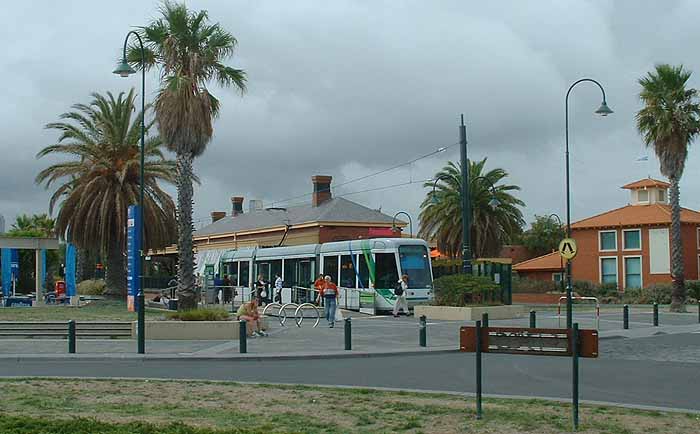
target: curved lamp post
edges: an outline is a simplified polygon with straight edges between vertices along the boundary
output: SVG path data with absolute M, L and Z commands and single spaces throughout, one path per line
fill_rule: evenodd
M 138 268 L 139 284 L 139 290 L 137 294 L 137 307 L 138 311 L 137 316 L 138 354 L 145 354 L 145 298 L 143 290 L 143 244 L 145 244 L 143 215 L 144 197 L 144 175 L 145 153 L 145 67 L 142 65 L 141 69 L 142 73 L 142 82 L 141 103 L 142 113 L 141 120 L 140 165 L 139 218 L 140 226 L 138 229 L 141 236 L 141 245 L 137 246 L 139 253 L 139 264 Z M 126 54 L 127 44 L 130 36 L 134 35 L 138 40 L 141 52 L 141 61 L 145 60 L 145 52 L 143 42 L 141 38 L 137 32 L 132 30 L 128 32 L 124 40 L 122 60 L 113 73 L 126 77 L 137 72 L 128 64 Z
M 561 218 L 555 212 L 547 216 L 548 220 L 549 219 L 555 218 L 557 220 L 560 230 L 563 226 L 563 224 Z M 563 280 L 563 276 L 565 271 L 564 268 L 563 263 L 563 259 L 560 254 L 560 272 L 562 276 L 562 282 Z M 560 283 L 560 289 L 561 287 L 561 281 Z
M 607 106 L 605 90 L 598 81 L 588 78 L 583 78 L 574 82 L 569 88 L 566 94 L 565 103 L 565 136 L 566 182 L 566 206 L 567 228 L 567 237 L 571 238 L 570 202 L 570 181 L 569 148 L 569 123 L 568 104 L 569 96 L 574 87 L 579 84 L 585 82 L 590 82 L 596 84 L 602 92 L 602 102 L 600 106 L 594 113 L 602 116 L 606 116 L 614 112 Z M 567 261 L 566 268 L 566 272 L 567 312 L 567 328 L 572 329 L 572 290 L 571 267 L 571 261 Z
M 413 236 L 412 223 L 412 219 L 410 215 L 406 212 L 402 211 L 398 211 L 393 217 L 392 224 L 392 226 L 395 230 L 397 227 L 395 223 L 396 219 L 396 217 L 402 214 L 406 216 L 408 218 L 409 222 L 409 228 L 411 236 L 412 238 Z

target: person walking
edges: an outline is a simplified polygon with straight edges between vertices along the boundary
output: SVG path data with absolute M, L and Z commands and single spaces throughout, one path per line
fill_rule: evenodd
M 282 303 L 282 297 L 283 281 L 282 277 L 278 274 L 276 275 L 275 284 L 275 292 L 273 301 L 278 303 Z
M 405 315 L 409 316 L 408 303 L 407 305 L 406 293 L 409 287 L 408 283 L 409 279 L 408 275 L 404 274 L 399 281 L 398 281 L 394 290 L 394 294 L 396 297 L 395 304 L 393 310 L 393 315 L 395 318 L 399 316 L 399 310 L 403 308 Z
M 318 294 L 313 296 L 313 300 L 312 302 L 318 306 L 320 306 L 321 299 L 322 299 L 321 295 L 323 288 L 325 285 L 325 279 L 323 274 L 319 274 L 318 278 L 315 281 L 313 286 Z
M 336 285 L 332 281 L 330 276 L 325 276 L 325 282 L 322 288 L 321 293 L 321 297 L 323 298 L 325 309 L 324 313 L 325 317 L 328 322 L 330 328 L 333 328 L 335 323 L 337 302 L 338 294 L 338 289 Z

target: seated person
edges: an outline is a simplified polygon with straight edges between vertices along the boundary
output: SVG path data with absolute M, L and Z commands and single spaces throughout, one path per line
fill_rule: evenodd
M 247 332 L 247 336 L 268 336 L 262 329 L 262 325 L 258 311 L 258 304 L 255 298 L 249 302 L 242 304 L 237 311 L 237 319 L 246 321 Z

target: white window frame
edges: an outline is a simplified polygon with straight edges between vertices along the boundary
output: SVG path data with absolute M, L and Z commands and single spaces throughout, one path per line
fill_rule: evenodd
M 555 283 L 560 283 L 563 281 L 564 277 L 564 273 L 560 272 L 553 272 L 552 275 L 552 281 L 557 282 Z M 560 277 L 559 281 L 558 282 L 555 278 L 556 275 L 559 275 Z
M 638 190 L 637 191 L 637 202 L 640 203 L 650 203 L 650 197 L 651 195 L 649 190 L 647 189 L 640 189 Z M 647 198 L 646 200 L 642 200 L 640 197 L 639 193 L 641 192 L 643 191 L 647 192 Z
M 615 230 L 599 230 L 598 233 L 598 244 L 599 252 L 617 252 L 618 250 L 618 232 L 615 228 Z M 615 248 L 613 249 L 602 249 L 602 239 L 601 237 L 602 233 L 614 233 L 615 235 Z
M 642 233 L 641 228 L 638 228 L 634 229 L 623 229 L 622 232 L 623 238 L 622 236 L 623 251 L 641 251 L 642 249 Z M 625 245 L 625 232 L 638 232 L 639 234 L 639 248 L 627 248 Z
M 616 282 L 616 286 L 617 286 L 619 290 L 619 269 L 618 256 L 600 256 L 599 259 L 599 282 L 601 285 L 605 283 L 602 280 L 603 273 L 602 272 L 602 263 L 604 259 L 614 259 L 615 261 Z
M 664 189 L 658 189 L 657 192 L 657 196 L 656 201 L 660 203 L 666 203 L 667 201 L 667 191 Z
M 626 290 L 627 285 L 626 282 L 626 263 L 625 259 L 632 258 L 639 258 L 640 262 L 640 288 L 644 288 L 643 269 L 643 260 L 642 255 L 624 255 L 623 258 L 623 284 L 622 291 Z

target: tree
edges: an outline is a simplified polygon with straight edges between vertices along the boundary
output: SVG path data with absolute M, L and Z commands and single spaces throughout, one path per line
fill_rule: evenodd
M 471 226 L 472 249 L 475 257 L 485 257 L 498 255 L 502 245 L 521 232 L 524 221 L 519 207 L 525 206 L 523 202 L 510 193 L 521 189 L 514 185 L 499 185 L 508 175 L 506 171 L 500 168 L 493 169 L 482 175 L 487 159 L 469 163 L 470 194 L 472 215 Z M 419 236 L 437 241 L 439 250 L 452 257 L 461 255 L 462 232 L 461 183 L 461 165 L 450 162 L 434 177 L 439 180 L 434 195 L 432 190 L 434 182 L 425 182 L 424 187 L 431 189 L 422 203 L 420 215 L 421 226 Z M 492 183 L 495 188 L 495 197 L 500 204 L 494 209 L 489 203 L 493 197 L 492 192 Z
M 566 229 L 552 216 L 541 216 L 535 215 L 535 221 L 531 224 L 531 228 L 524 232 L 520 238 L 522 243 L 529 251 L 532 255 L 539 256 L 549 253 L 558 248 L 560 241 L 566 237 Z
M 686 87 L 692 73 L 681 66 L 661 64 L 638 81 L 641 87 L 640 98 L 645 105 L 636 115 L 637 127 L 646 145 L 653 148 L 660 163 L 660 172 L 669 179 L 671 185 L 670 192 L 671 220 L 671 253 L 672 297 L 671 310 L 676 312 L 685 311 L 686 292 L 685 287 L 681 231 L 679 182 L 682 176 L 690 144 L 700 132 L 700 108 L 696 89 Z
M 129 46 L 127 61 L 135 68 L 158 68 L 161 73 L 161 87 L 155 100 L 155 109 L 159 132 L 166 146 L 176 154 L 177 167 L 178 281 L 179 308 L 186 310 L 197 306 L 194 288 L 194 261 L 192 231 L 193 179 L 193 160 L 204 152 L 213 135 L 213 119 L 219 113 L 220 103 L 209 91 L 207 84 L 212 81 L 223 87 L 233 87 L 244 93 L 246 87 L 246 75 L 244 71 L 224 65 L 223 61 L 232 55 L 238 41 L 217 23 L 210 25 L 206 11 L 192 12 L 183 4 L 165 1 L 160 9 L 161 17 L 138 31 L 145 44 L 145 59 L 141 58 L 140 47 Z
M 96 93 L 92 94 L 93 100 L 88 104 L 75 104 L 72 111 L 60 115 L 61 122 L 51 123 L 45 127 L 61 133 L 57 143 L 46 147 L 37 154 L 37 158 L 57 154 L 69 157 L 67 161 L 58 162 L 41 171 L 35 181 L 49 189 L 56 182 L 57 186 L 50 200 L 49 209 L 51 214 L 56 204 L 60 207 L 56 219 L 56 232 L 79 248 L 103 252 L 107 259 L 106 282 L 108 295 L 116 296 L 125 294 L 126 286 L 125 262 L 127 211 L 129 205 L 138 203 L 140 183 L 140 148 L 141 114 L 132 120 L 135 95 L 133 89 L 127 95 L 120 93 L 116 99 L 109 91 L 106 97 Z M 159 248 L 171 244 L 175 238 L 175 206 L 169 195 L 158 186 L 159 181 L 175 183 L 175 162 L 165 159 L 161 151 L 161 139 L 157 136 L 150 136 L 145 143 L 145 200 L 143 213 L 145 225 L 144 249 Z M 147 132 L 152 126 L 152 122 L 146 125 Z

